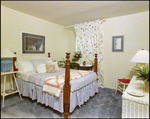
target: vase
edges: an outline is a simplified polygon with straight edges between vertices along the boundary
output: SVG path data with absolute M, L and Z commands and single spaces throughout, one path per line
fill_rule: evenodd
M 148 94 L 149 92 L 149 82 L 148 81 L 144 82 L 145 84 L 145 90 Z
M 86 62 L 84 60 L 83 63 L 84 67 L 86 64 Z

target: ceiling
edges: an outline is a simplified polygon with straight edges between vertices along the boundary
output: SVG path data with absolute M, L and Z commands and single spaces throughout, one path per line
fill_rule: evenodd
M 149 1 L 1 1 L 1 5 L 2 5 L 21 12 L 37 17 L 51 22 L 65 26 L 68 26 L 73 25 L 77 23 L 94 20 L 97 19 L 105 19 L 109 18 L 114 17 L 131 14 L 147 11 L 149 11 Z

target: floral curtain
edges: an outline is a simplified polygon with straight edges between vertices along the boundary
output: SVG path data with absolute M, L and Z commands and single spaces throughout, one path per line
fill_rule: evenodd
M 103 56 L 102 49 L 103 37 L 102 33 L 103 21 L 99 19 L 98 20 L 92 21 L 76 24 L 74 26 L 76 34 L 76 49 L 77 51 L 81 51 L 82 52 L 82 56 L 83 58 L 87 58 L 92 64 L 94 61 L 95 53 L 99 54 L 98 55 L 98 86 L 103 88 L 104 86 L 103 72 L 102 67 Z

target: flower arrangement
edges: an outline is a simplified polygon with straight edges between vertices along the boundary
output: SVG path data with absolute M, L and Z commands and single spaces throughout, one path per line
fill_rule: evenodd
M 73 57 L 75 57 L 71 60 L 74 62 L 78 61 L 82 56 L 81 55 L 81 51 L 77 51 L 73 52 L 75 53 Z

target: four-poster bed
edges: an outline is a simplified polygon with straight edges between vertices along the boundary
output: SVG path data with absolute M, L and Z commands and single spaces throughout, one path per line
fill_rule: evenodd
M 70 62 L 69 57 L 70 59 L 70 53 L 66 53 L 66 58 L 67 58 L 66 62 L 65 73 L 64 86 L 63 84 L 61 93 L 59 97 L 52 96 L 49 94 L 44 92 L 38 93 L 40 94 L 34 94 L 35 91 L 36 93 L 38 92 L 34 90 L 34 88 L 38 89 L 40 91 L 42 87 L 40 87 L 35 84 L 31 84 L 30 75 L 29 76 L 29 82 L 23 81 L 18 78 L 17 79 L 21 94 L 24 96 L 27 96 L 33 99 L 37 99 L 37 102 L 41 102 L 43 104 L 43 102 L 46 106 L 48 105 L 56 110 L 60 111 L 54 106 L 60 104 L 62 104 L 63 108 L 61 112 L 65 113 L 64 114 L 64 118 L 68 118 L 68 114 L 74 110 L 77 105 L 81 105 L 91 97 L 89 96 L 93 96 L 98 92 L 97 77 L 97 54 L 95 54 L 94 72 L 91 73 L 74 80 L 71 80 L 70 77 L 71 73 L 69 73 L 75 71 L 71 69 L 70 68 Z M 17 58 L 13 58 L 13 67 L 16 72 L 17 69 L 15 63 L 17 60 Z M 50 100 L 54 100 L 57 102 L 52 102 L 55 104 L 48 104 Z M 48 53 L 48 58 L 51 58 L 50 53 Z M 27 87 L 28 91 L 25 92 L 24 89 L 25 87 L 26 89 Z M 32 89 L 29 90 L 29 88 L 31 88 L 29 85 L 32 85 Z M 35 74 L 34 74 L 31 76 L 38 75 L 38 73 L 37 73 Z M 41 76 L 42 77 L 45 74 L 40 74 Z M 80 94 L 81 98 L 79 96 L 78 97 L 76 96 Z M 84 90 L 90 91 L 88 93 Z M 38 95 L 42 95 L 43 97 L 38 97 L 40 96 Z M 75 84 L 78 85 L 76 88 Z M 85 93 L 86 93 L 88 94 L 84 94 Z M 42 102 L 41 99 L 41 98 L 42 98 Z M 81 102 L 80 99 L 82 100 Z M 46 75 L 48 75 L 47 73 Z M 58 101 L 59 99 L 59 103 Z M 71 103 L 70 101 L 71 99 Z M 16 52 L 15 53 L 16 55 Z M 24 83 L 21 83 L 22 82 Z M 81 84 L 82 83 L 84 84 Z M 25 85 L 27 86 L 24 86 Z M 79 86 L 80 85 L 82 86 Z M 34 96 L 35 95 L 37 96 Z M 87 96 L 88 95 L 88 98 Z M 77 98 L 79 99 L 76 99 Z M 61 106 L 60 107 L 61 109 Z

